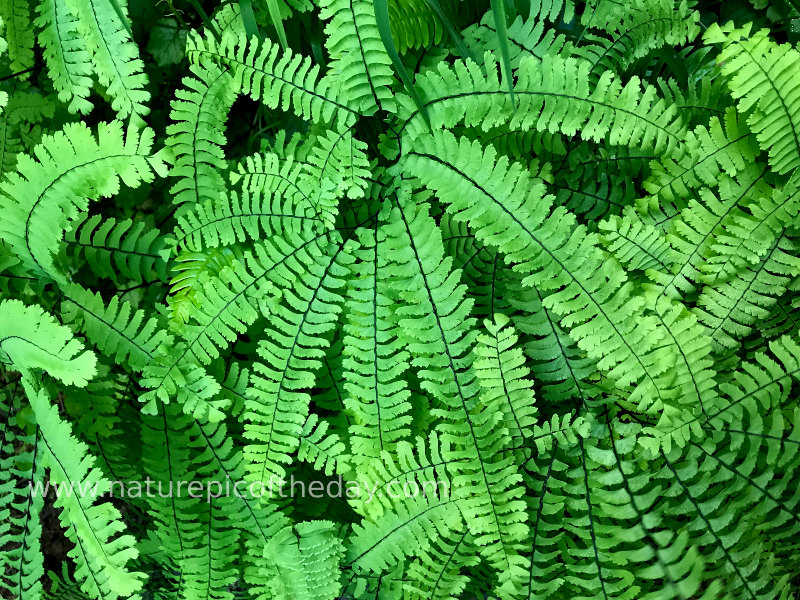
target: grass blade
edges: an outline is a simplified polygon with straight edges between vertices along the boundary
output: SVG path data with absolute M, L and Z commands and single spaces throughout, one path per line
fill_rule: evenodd
M 491 8 L 493 15 L 502 61 L 501 65 L 503 73 L 508 85 L 512 108 L 515 108 L 515 102 L 509 48 L 504 0 L 491 0 Z
M 388 7 L 388 0 L 375 0 L 374 7 L 376 20 L 380 36 L 388 54 L 398 75 L 402 81 L 407 91 L 416 105 L 427 125 L 431 129 L 431 125 L 426 106 L 423 105 L 400 58 L 393 40 L 391 30 Z
M 251 39 L 254 35 L 261 40 L 261 37 L 254 14 L 251 0 L 239 0 L 240 12 L 246 35 Z
M 287 38 L 284 27 L 277 0 L 267 0 L 267 5 L 274 28 L 275 27 L 278 38 L 281 45 L 284 50 L 289 49 Z M 247 0 L 248 5 L 251 0 Z
M 444 12 L 438 0 L 426 0 L 426 2 L 446 28 L 451 38 L 454 43 L 459 54 L 464 58 L 469 58 L 474 60 L 474 57 L 469 49 L 464 42 L 460 34 Z
M 123 12 L 118 0 L 109 0 L 116 13 L 132 40 L 133 40 L 133 34 L 127 19 Z

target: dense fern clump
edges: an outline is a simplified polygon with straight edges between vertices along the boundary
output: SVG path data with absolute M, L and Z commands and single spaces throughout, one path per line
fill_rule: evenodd
M 24 600 L 335 600 L 472 600 L 788 600 L 800 597 L 800 6 L 797 2 L 672 0 L 252 0 L 218 3 L 193 0 L 0 0 L 0 597 Z

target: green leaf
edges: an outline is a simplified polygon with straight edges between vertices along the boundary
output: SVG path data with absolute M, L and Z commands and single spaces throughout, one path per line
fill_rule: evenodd
M 288 49 L 289 46 L 284 28 L 282 19 L 278 5 L 276 0 L 266 0 L 272 23 L 276 30 L 280 44 L 284 49 Z M 252 18 L 251 0 L 240 0 L 240 5 L 242 9 L 243 20 L 248 12 Z M 257 33 L 257 28 L 254 17 L 251 23 L 248 27 L 249 18 L 245 20 L 245 26 L 249 36 L 254 34 L 250 33 L 250 29 L 255 28 Z
M 391 60 L 395 70 L 401 79 L 407 91 L 413 100 L 429 128 L 431 127 L 430 120 L 427 111 L 427 107 L 423 105 L 406 70 L 404 65 L 397 52 L 392 35 L 388 7 L 388 0 L 375 0 L 374 7 L 376 19 L 381 39 Z
M 491 9 L 493 14 L 502 60 L 503 76 L 508 87 L 512 107 L 515 107 L 514 87 L 509 48 L 509 44 L 506 20 L 504 0 L 491 0 Z

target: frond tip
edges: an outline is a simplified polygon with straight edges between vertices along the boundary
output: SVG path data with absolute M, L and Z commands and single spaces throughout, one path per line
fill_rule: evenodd
M 0 304 L 0 360 L 11 365 L 29 379 L 33 380 L 33 372 L 41 369 L 67 385 L 85 386 L 95 373 L 96 356 L 91 352 L 85 349 L 81 341 L 75 339 L 68 328 L 60 325 L 38 305 L 26 306 L 18 300 L 3 300 Z

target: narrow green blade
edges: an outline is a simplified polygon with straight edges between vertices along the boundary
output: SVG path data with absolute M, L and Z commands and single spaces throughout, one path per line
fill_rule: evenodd
M 281 45 L 284 49 L 288 49 L 288 43 L 279 8 L 276 0 L 267 0 L 267 4 L 273 25 L 275 27 L 278 38 Z M 251 0 L 247 0 L 248 5 Z
M 491 8 L 494 19 L 502 61 L 502 71 L 508 85 L 512 108 L 515 108 L 515 102 L 510 57 L 505 8 L 504 0 L 491 0 Z
M 240 12 L 246 35 L 250 38 L 254 36 L 260 39 L 261 37 L 254 14 L 251 0 L 239 0 Z
M 423 105 L 400 58 L 393 40 L 391 30 L 388 7 L 388 0 L 375 0 L 374 7 L 376 20 L 380 36 L 388 54 L 398 75 L 402 81 L 407 91 L 411 97 L 429 128 L 432 128 L 426 106 Z
M 438 17 L 445 27 L 454 43 L 459 54 L 464 58 L 470 58 L 474 60 L 474 57 L 469 49 L 464 42 L 460 34 L 453 25 L 443 10 L 438 0 L 426 0 L 428 5 Z

